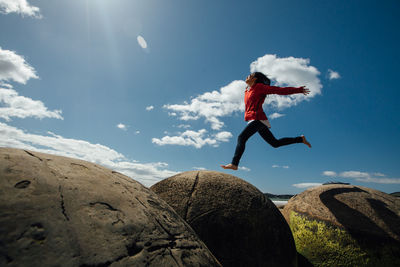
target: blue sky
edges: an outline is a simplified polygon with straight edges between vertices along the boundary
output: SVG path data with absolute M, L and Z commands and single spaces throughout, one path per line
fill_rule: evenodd
M 377 189 L 388 193 L 400 191 L 399 142 L 398 72 L 399 68 L 399 22 L 400 1 L 242 1 L 78 0 L 61 1 L 45 0 L 0 0 L 0 146 L 21 148 L 74 157 L 98 163 L 126 174 L 147 186 L 179 172 L 200 169 L 223 171 L 247 180 L 264 192 L 278 193 L 299 193 L 309 186 L 330 181 L 341 181 Z M 277 138 L 304 134 L 312 145 L 312 150 L 301 144 L 273 149 L 256 134 L 249 140 L 238 171 L 224 171 L 218 165 L 230 163 L 236 144 L 236 137 L 246 125 L 243 118 L 243 81 L 250 71 L 261 71 L 270 76 L 276 86 L 308 86 L 311 90 L 310 96 L 268 97 L 263 107 L 271 123 L 272 131 Z

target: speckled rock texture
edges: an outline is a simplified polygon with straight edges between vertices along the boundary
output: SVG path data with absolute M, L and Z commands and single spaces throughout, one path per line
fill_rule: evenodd
M 297 249 L 313 263 L 317 266 L 325 266 L 326 261 L 336 258 L 331 264 L 338 266 L 376 266 L 400 266 L 400 217 L 400 199 L 379 191 L 360 186 L 331 184 L 333 185 L 325 185 L 309 189 L 290 199 L 282 212 L 290 225 L 296 242 Z
M 0 266 L 221 266 L 217 260 L 186 222 L 178 216 L 176 212 L 154 193 L 134 180 L 121 174 L 89 162 L 41 153 L 16 149 L 0 148 Z
M 293 238 L 288 225 L 276 206 L 256 188 L 247 182 L 234 176 L 220 172 L 208 171 L 188 171 L 164 180 L 152 186 L 151 190 L 155 192 L 176 210 L 178 214 L 188 222 L 223 266 L 297 266 L 297 254 Z

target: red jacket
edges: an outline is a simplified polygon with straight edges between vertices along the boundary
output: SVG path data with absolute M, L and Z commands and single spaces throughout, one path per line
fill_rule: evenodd
M 303 93 L 303 89 L 299 87 L 282 87 L 270 86 L 260 83 L 258 83 L 249 89 L 246 88 L 244 102 L 245 100 L 245 121 L 256 120 L 267 120 L 267 117 L 264 112 L 262 108 L 266 95 L 270 94 L 287 95 L 301 93 Z

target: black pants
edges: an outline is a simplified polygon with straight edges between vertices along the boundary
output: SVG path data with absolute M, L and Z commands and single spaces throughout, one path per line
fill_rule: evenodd
M 266 125 L 260 121 L 254 120 L 248 124 L 238 137 L 237 144 L 234 156 L 231 163 L 234 165 L 238 166 L 242 155 L 245 149 L 245 145 L 248 139 L 257 132 L 258 132 L 265 141 L 275 148 L 295 143 L 303 143 L 302 137 L 276 139 Z

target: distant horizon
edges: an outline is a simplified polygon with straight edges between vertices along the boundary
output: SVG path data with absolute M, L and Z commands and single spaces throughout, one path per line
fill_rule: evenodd
M 254 185 L 261 191 L 276 194 L 297 194 L 311 187 L 330 181 L 340 181 L 367 187 L 388 193 L 400 192 L 399 137 L 400 130 L 398 101 L 400 94 L 398 88 L 399 51 L 398 14 L 400 1 L 390 0 L 380 3 L 368 0 L 361 2 L 325 1 L 234 2 L 225 0 L 214 2 L 141 0 L 84 0 L 54 1 L 0 0 L 0 142 L 0 147 L 12 147 L 71 157 L 93 162 L 122 173 L 149 187 L 161 180 L 184 171 L 207 169 L 232 174 Z M 267 75 L 275 86 L 305 86 L 310 89 L 310 95 L 268 96 L 263 107 L 272 127 L 271 132 L 278 138 L 305 135 L 312 145 L 311 150 L 302 143 L 274 149 L 257 134 L 248 140 L 238 171 L 226 171 L 218 166 L 231 163 L 238 136 L 247 124 L 244 120 L 244 93 L 246 76 L 255 70 Z

